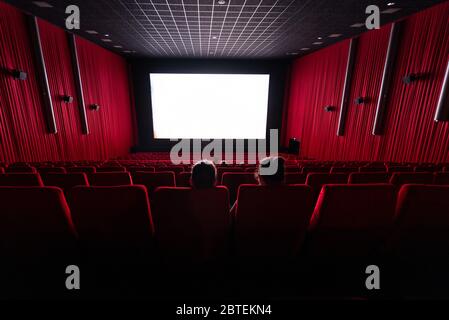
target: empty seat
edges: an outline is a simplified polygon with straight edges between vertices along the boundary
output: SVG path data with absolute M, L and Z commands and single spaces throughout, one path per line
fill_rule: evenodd
M 7 173 L 35 173 L 37 172 L 35 168 L 34 167 L 26 166 L 10 166 L 4 171 Z
M 420 255 L 427 255 L 447 257 L 447 252 L 449 245 L 449 186 L 423 185 L 403 185 L 399 192 L 395 216 L 394 227 L 392 231 L 388 247 L 393 252 L 401 256 Z
M 175 173 L 176 174 L 180 173 L 184 171 L 184 167 L 182 166 L 163 166 L 165 167 L 160 167 L 156 168 L 156 171 L 171 171 Z
M 4 167 L 0 167 L 0 174 L 5 173 L 5 171 Z
M 53 187 L 0 187 L 0 240 L 1 246 L 0 255 L 2 259 L 2 264 L 9 263 L 18 263 L 22 262 L 32 264 L 45 261 L 52 263 L 66 255 L 73 254 L 74 245 L 76 238 L 76 233 L 73 226 L 69 209 L 61 189 Z M 13 259 L 9 261 L 8 257 Z
M 41 174 L 46 173 L 65 173 L 66 171 L 64 167 L 39 167 L 37 171 Z
M 250 258 L 272 257 L 287 258 L 292 258 L 298 253 L 303 241 L 307 227 L 313 208 L 313 203 L 312 191 L 310 187 L 302 185 L 267 186 L 241 185 L 238 191 L 235 219 L 235 249 L 238 256 Z
M 161 186 L 174 187 L 176 186 L 175 176 L 174 172 L 171 171 L 167 172 L 136 172 L 134 175 L 134 180 L 133 180 L 135 184 L 144 185 L 147 189 L 149 195 L 151 199 L 156 188 Z
M 95 172 L 97 173 L 92 173 L 88 175 L 88 180 L 90 185 L 95 186 L 113 186 L 128 185 L 132 185 L 132 180 L 130 174 L 127 172 Z
M 421 172 L 399 173 L 395 172 L 392 176 L 390 180 L 390 183 L 397 186 L 400 186 L 404 184 L 432 184 L 434 180 L 434 176 L 433 173 Z
M 315 200 L 318 196 L 322 186 L 326 184 L 336 184 L 347 183 L 348 178 L 349 174 L 345 173 L 337 173 L 333 174 L 321 173 L 311 173 L 307 175 L 306 184 L 312 188 L 314 195 Z
M 87 186 L 88 182 L 87 177 L 85 173 L 47 173 L 45 174 L 41 174 L 41 177 L 45 186 L 55 186 L 60 188 L 64 190 L 66 196 L 72 188 L 76 186 Z
M 35 173 L 6 173 L 4 174 L 0 174 L 0 186 L 43 186 L 43 183 L 39 174 Z
M 67 166 L 66 171 L 70 173 L 71 172 L 77 172 L 90 173 L 94 173 L 96 172 L 96 168 L 93 166 L 79 166 L 75 167 L 68 167 Z
M 359 172 L 363 173 L 374 172 L 387 172 L 387 170 L 385 166 L 367 166 L 363 167 L 359 167 Z
M 179 187 L 190 187 L 191 183 L 190 185 L 191 172 L 182 172 L 176 175 L 176 186 Z
M 129 166 L 128 168 L 127 166 L 127 171 L 131 173 L 132 174 L 136 172 L 155 172 L 155 168 L 153 167 L 135 166 Z
M 387 172 L 391 173 L 398 172 L 413 172 L 413 167 L 405 166 L 390 166 L 387 168 Z
M 362 184 L 383 183 L 388 183 L 390 180 L 391 175 L 390 173 L 382 172 L 362 172 L 358 173 L 351 173 L 349 176 L 348 183 L 353 184 Z
M 377 252 L 381 247 L 393 220 L 395 205 L 395 190 L 394 186 L 387 184 L 336 185 L 327 185 L 323 187 L 317 202 L 311 221 L 309 229 L 310 233 L 307 242 L 307 251 L 309 255 L 322 257 L 339 256 L 367 256 Z
M 117 166 L 107 166 L 102 167 L 98 167 L 96 168 L 96 172 L 126 172 L 126 168 L 125 167 Z
M 332 167 L 330 173 L 348 173 L 357 172 L 359 171 L 358 167 Z
M 307 174 L 299 173 L 286 173 L 285 176 L 285 183 L 288 184 L 305 184 L 306 178 L 307 178 Z
M 94 255 L 98 254 L 102 256 L 111 254 L 118 257 L 123 254 L 140 255 L 149 254 L 145 251 L 150 248 L 153 231 L 153 227 L 149 201 L 146 190 L 143 186 L 123 186 L 99 187 L 77 186 L 71 190 L 71 207 L 73 220 L 84 248 Z
M 303 170 L 297 166 L 285 166 L 285 172 L 298 173 L 299 173 Z
M 449 172 L 439 172 L 435 173 L 434 183 L 438 185 L 449 185 Z
M 231 206 L 235 201 L 237 197 L 237 192 L 240 185 L 245 184 L 258 184 L 258 182 L 254 174 L 255 173 L 233 172 L 223 172 L 221 184 L 227 187 L 229 191 L 229 198 Z
M 306 173 L 304 174 L 311 173 L 328 173 L 330 172 L 330 168 L 328 167 L 303 167 L 302 169 L 302 173 Z
M 201 262 L 213 258 L 217 258 L 224 255 L 228 246 L 231 218 L 229 210 L 228 190 L 224 187 L 219 186 L 214 188 L 200 189 L 186 188 L 160 187 L 155 191 L 152 204 L 157 243 L 162 255 L 168 259 L 186 258 L 192 261 Z
M 415 166 L 414 169 L 415 172 L 433 172 L 437 171 L 437 166 L 431 165 L 424 165 L 420 166 Z
M 217 182 L 221 183 L 221 179 L 224 172 L 243 172 L 244 170 L 244 168 L 242 167 L 218 167 L 217 170 Z

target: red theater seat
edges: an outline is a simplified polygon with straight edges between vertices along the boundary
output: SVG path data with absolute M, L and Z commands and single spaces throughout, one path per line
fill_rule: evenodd
M 302 173 L 306 174 L 311 173 L 328 173 L 330 172 L 330 168 L 328 167 L 303 167 L 302 169 Z
M 353 184 L 363 184 L 384 183 L 389 183 L 391 175 L 390 173 L 382 172 L 361 172 L 359 173 L 351 173 L 349 176 L 348 183 Z
M 78 186 L 88 186 L 88 181 L 85 173 L 47 173 L 45 174 L 41 174 L 41 177 L 45 186 L 55 186 L 60 188 L 64 190 L 66 195 L 73 187 Z
M 449 245 L 449 186 L 423 185 L 403 185 L 399 192 L 396 210 L 394 227 L 391 234 L 391 238 L 388 244 L 390 250 L 401 256 L 406 255 L 441 255 L 447 257 Z
M 393 173 L 393 174 L 390 180 L 390 183 L 394 185 L 399 186 L 406 184 L 432 184 L 434 180 L 434 176 L 433 173 L 419 172 L 412 172 L 410 173 Z
M 153 167 L 135 166 L 131 166 L 127 168 L 127 171 L 131 173 L 132 176 L 135 172 L 155 172 L 155 168 Z
M 126 172 L 126 168 L 125 167 L 117 166 L 107 166 L 102 167 L 98 167 L 96 168 L 96 172 Z
M 229 191 L 229 197 L 231 206 L 235 201 L 237 197 L 237 192 L 240 185 L 245 184 L 258 184 L 258 181 L 253 173 L 235 172 L 224 172 L 222 176 L 222 180 L 221 184 L 227 187 Z
M 435 178 L 434 183 L 438 185 L 449 185 L 449 172 L 438 172 L 436 173 L 435 174 Z
M 65 173 L 66 171 L 64 167 L 40 167 L 36 170 L 41 174 L 50 173 Z
M 182 172 L 177 175 L 176 176 L 176 186 L 181 187 L 190 187 L 191 183 L 190 185 L 191 172 Z
M 437 166 L 429 165 L 425 165 L 427 166 L 415 166 L 414 169 L 415 172 L 433 172 L 438 171 L 437 168 Z
M 345 173 L 337 173 L 333 174 L 321 173 L 311 173 L 307 175 L 306 184 L 312 188 L 314 195 L 315 200 L 320 192 L 323 185 L 328 184 L 338 184 L 347 183 L 349 174 Z
M 286 166 L 285 168 L 285 172 L 292 173 L 299 173 L 303 170 L 297 166 Z
M 363 173 L 376 172 L 387 172 L 387 170 L 385 166 L 364 166 L 366 167 L 361 167 L 359 168 L 359 172 Z
M 387 172 L 391 173 L 400 172 L 413 172 L 414 168 L 413 167 L 405 166 L 390 166 L 387 168 Z
M 5 169 L 2 167 L 0 167 L 0 174 L 5 173 Z
M 85 247 L 94 254 L 96 253 L 101 254 L 116 253 L 126 254 L 127 249 L 131 253 L 144 253 L 149 247 L 153 232 L 153 227 L 149 201 L 146 190 L 143 186 L 127 186 L 97 187 L 79 186 L 73 188 L 71 192 L 71 205 L 73 220 L 81 241 Z
M 269 257 L 290 258 L 296 255 L 301 247 L 313 208 L 313 202 L 312 191 L 310 187 L 303 185 L 267 186 L 241 185 L 238 192 L 235 220 L 235 249 L 238 256 L 253 258 Z
M 285 176 L 285 183 L 288 184 L 305 184 L 306 178 L 307 178 L 307 174 L 299 173 L 286 173 Z
M 205 259 L 215 258 L 223 255 L 227 246 L 231 223 L 231 217 L 229 211 L 228 191 L 225 187 L 219 187 L 204 189 L 161 187 L 156 190 L 154 194 L 153 209 L 157 243 L 164 257 L 170 259 L 187 258 L 201 262 Z
M 393 220 L 395 205 L 395 187 L 389 184 L 341 185 L 324 185 L 317 202 L 309 227 L 310 233 L 307 242 L 307 251 L 310 255 L 327 257 L 332 256 L 364 256 L 376 253 L 381 247 Z
M 98 172 L 96 173 L 92 173 L 88 175 L 88 180 L 90 185 L 95 186 L 112 186 L 129 185 L 133 184 L 130 174 L 127 172 Z
M 358 172 L 359 170 L 359 168 L 357 167 L 332 167 L 330 173 L 349 173 Z
M 10 166 L 4 171 L 7 173 L 37 173 L 36 169 L 34 167 L 24 166 Z
M 22 261 L 31 265 L 46 260 L 53 261 L 71 254 L 76 238 L 76 234 L 72 222 L 69 209 L 61 189 L 53 187 L 0 187 L 0 238 L 1 246 L 0 255 L 3 263 L 18 263 Z
M 93 166 L 80 166 L 76 167 L 67 167 L 66 170 L 69 173 L 73 172 L 74 173 L 78 172 L 85 173 L 94 173 L 96 172 L 96 168 Z
M 154 192 L 157 187 L 165 186 L 170 187 L 176 187 L 175 173 L 171 171 L 168 172 L 136 172 L 134 175 L 134 183 L 139 185 L 143 185 L 147 188 L 150 198 L 152 198 Z
M 184 171 L 184 167 L 182 166 L 163 166 L 165 167 L 160 167 L 156 168 L 157 173 L 158 172 L 163 171 L 171 171 L 175 173 L 176 174 L 180 173 Z
M 0 186 L 43 186 L 43 183 L 39 174 L 35 173 L 6 173 L 4 174 L 0 174 Z
M 221 167 L 217 168 L 217 182 L 220 183 L 222 178 L 223 173 L 226 172 L 244 172 L 244 168 L 242 167 Z

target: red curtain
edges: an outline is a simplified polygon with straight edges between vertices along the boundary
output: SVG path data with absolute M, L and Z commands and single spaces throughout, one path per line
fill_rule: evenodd
M 302 141 L 301 155 L 305 157 L 326 160 L 370 160 L 440 162 L 449 161 L 449 123 L 434 123 L 433 118 L 449 55 L 449 3 L 447 2 L 417 14 L 405 20 L 394 71 L 387 107 L 386 127 L 385 134 L 381 136 L 371 136 L 388 41 L 390 26 L 365 33 L 360 37 L 352 80 L 345 135 L 341 137 L 336 136 L 336 124 L 338 120 L 338 112 L 325 113 L 323 107 L 329 104 L 339 107 L 347 56 L 347 40 L 341 43 L 298 59 L 294 62 L 289 100 L 284 116 L 283 133 L 285 146 L 290 137 L 296 137 Z M 410 73 L 422 74 L 423 78 L 417 82 L 407 86 L 403 84 L 402 77 Z M 356 106 L 353 101 L 358 96 L 369 98 L 368 103 Z
M 58 134 L 47 134 L 43 113 L 40 91 L 37 80 L 31 41 L 24 15 L 12 6 L 0 2 L 0 65 L 9 69 L 18 68 L 28 73 L 27 81 L 15 80 L 5 72 L 0 73 L 0 161 L 21 161 L 103 159 L 126 155 L 133 144 L 133 120 L 130 101 L 126 61 L 121 57 L 89 42 L 78 38 L 79 47 L 78 51 L 86 105 L 97 103 L 102 107 L 98 112 L 88 110 L 87 114 L 90 131 L 90 135 L 82 135 L 81 126 L 67 37 L 65 31 L 42 20 L 38 23 L 58 132 Z M 75 101 L 70 104 L 62 103 L 62 96 L 66 94 L 73 96 Z

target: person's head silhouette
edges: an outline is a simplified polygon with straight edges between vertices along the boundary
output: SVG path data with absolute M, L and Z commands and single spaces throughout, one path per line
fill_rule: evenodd
M 261 185 L 279 185 L 284 184 L 285 180 L 285 159 L 281 157 L 267 157 L 260 161 L 258 170 L 257 175 L 258 180 Z M 270 168 L 275 168 L 275 170 L 266 170 Z
M 191 179 L 191 183 L 192 187 L 199 189 L 206 188 L 210 188 L 216 186 L 216 170 L 215 166 L 212 161 L 206 160 L 201 160 L 195 164 L 192 168 Z

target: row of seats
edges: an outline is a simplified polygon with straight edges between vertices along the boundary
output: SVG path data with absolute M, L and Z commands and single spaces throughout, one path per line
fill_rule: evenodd
M 423 185 L 404 185 L 397 194 L 394 186 L 387 184 L 359 185 L 325 185 L 315 206 L 311 187 L 305 185 L 267 186 L 241 185 L 238 192 L 235 216 L 229 215 L 228 190 L 224 187 L 200 190 L 188 188 L 160 187 L 155 192 L 151 208 L 146 189 L 142 186 L 127 186 L 99 187 L 79 186 L 72 189 L 69 194 L 71 201 L 67 204 L 63 191 L 55 187 L 0 187 L 0 237 L 2 245 L 2 254 L 33 256 L 38 257 L 65 251 L 78 237 L 84 248 L 98 252 L 145 252 L 150 249 L 153 237 L 163 256 L 169 259 L 185 258 L 204 259 L 219 256 L 228 252 L 230 244 L 228 240 L 233 229 L 233 252 L 242 257 L 294 257 L 302 248 L 311 256 L 363 256 L 374 253 L 383 248 L 399 254 L 403 252 L 414 253 L 419 247 L 427 254 L 446 254 L 449 243 L 449 186 Z
M 100 172 L 87 174 L 78 172 L 66 173 L 16 173 L 0 174 L 0 186 L 57 186 L 66 191 L 77 185 L 108 186 L 137 184 L 146 186 L 151 197 L 155 188 L 162 186 L 168 186 L 189 187 L 191 174 L 187 172 L 175 173 L 170 171 L 152 172 L 137 171 L 132 173 L 124 172 Z M 305 184 L 312 187 L 316 198 L 323 184 L 342 183 L 356 184 L 373 183 L 390 183 L 397 186 L 405 184 L 428 184 L 449 185 L 449 173 L 439 173 L 353 173 L 349 174 L 345 173 L 328 174 L 324 173 L 312 173 L 308 174 L 296 173 L 286 173 L 286 184 Z M 218 184 L 228 187 L 231 204 L 236 200 L 238 187 L 243 184 L 258 184 L 254 173 L 238 172 L 223 172 Z

